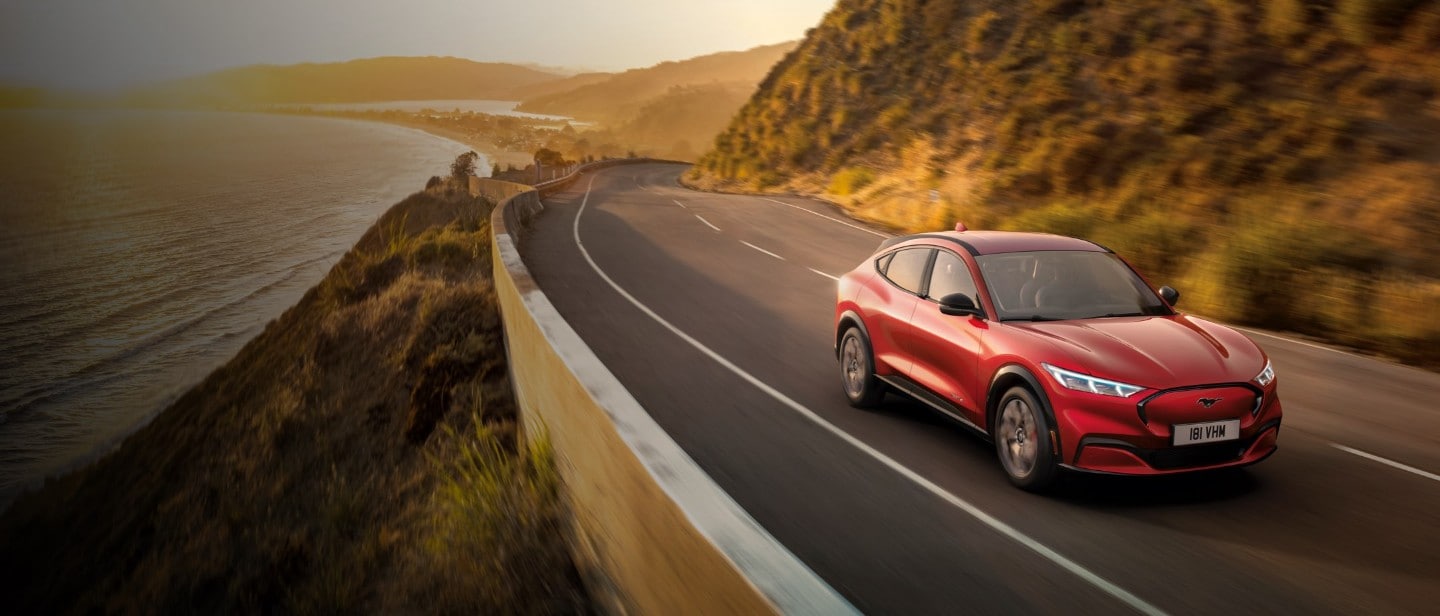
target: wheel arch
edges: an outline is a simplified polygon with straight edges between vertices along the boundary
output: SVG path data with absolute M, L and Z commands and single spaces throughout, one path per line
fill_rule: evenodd
M 836 358 L 839 359 L 840 347 L 840 343 L 845 331 L 852 327 L 858 328 L 869 344 L 872 339 L 867 328 L 859 314 L 853 310 L 845 310 L 837 320 L 837 326 L 834 334 L 833 347 Z
M 1023 365 L 1011 363 L 1001 367 L 993 376 L 986 395 L 986 419 L 985 432 L 993 437 L 996 413 L 998 413 L 1000 400 L 1004 392 L 1015 386 L 1023 386 L 1031 392 L 1040 404 L 1041 410 L 1052 431 L 1052 445 L 1059 458 L 1063 458 L 1064 447 L 1061 441 L 1060 429 L 1051 403 L 1045 389 L 1036 375 Z

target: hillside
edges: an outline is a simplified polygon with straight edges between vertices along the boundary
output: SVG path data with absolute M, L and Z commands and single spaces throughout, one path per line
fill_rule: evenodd
M 714 84 L 751 89 L 781 57 L 794 48 L 796 43 L 789 42 L 736 52 L 723 52 L 680 61 L 664 62 L 648 68 L 630 70 L 610 77 L 603 81 L 552 94 L 526 98 L 518 109 L 527 112 L 564 115 L 614 126 L 619 126 L 635 118 L 642 107 L 677 87 Z
M 571 91 L 586 86 L 603 82 L 613 77 L 615 73 L 595 72 L 578 74 L 550 81 L 546 81 L 519 87 L 508 92 L 503 100 L 516 100 L 521 101 L 553 95 L 559 93 Z
M 692 174 L 690 182 L 719 189 L 808 191 L 839 201 L 859 216 L 904 229 L 940 229 L 963 217 L 971 226 L 1047 230 L 1091 237 L 1128 255 L 1157 284 L 1172 283 L 1186 292 L 1182 307 L 1221 318 L 1307 333 L 1420 361 L 1440 362 L 1440 325 L 1423 318 L 1440 296 L 1440 2 L 1427 0 L 1206 0 L 1197 2 L 1056 0 L 950 2 L 939 0 L 841 0 L 804 41 L 769 74 Z
M 9 614 L 166 613 L 229 614 L 400 613 L 587 613 L 592 611 L 568 553 L 553 459 L 543 446 L 529 449 L 520 443 L 498 308 L 491 281 L 488 217 L 492 204 L 437 182 L 434 188 L 414 194 L 389 210 L 317 285 L 236 355 L 102 460 L 17 501 L 0 519 L 0 588 Z
M 125 93 L 123 97 L 129 104 L 171 106 L 215 106 L 287 103 L 332 103 L 413 100 L 492 99 L 507 100 L 517 90 L 559 80 L 561 76 L 513 64 L 485 63 L 450 57 L 382 57 L 335 63 L 312 63 L 282 66 L 265 65 L 247 66 L 138 88 Z
M 644 103 L 632 119 L 616 130 L 616 139 L 630 145 L 632 149 L 679 160 L 694 160 L 727 125 L 738 109 L 748 100 L 754 89 L 754 83 L 715 83 L 672 87 L 669 91 Z

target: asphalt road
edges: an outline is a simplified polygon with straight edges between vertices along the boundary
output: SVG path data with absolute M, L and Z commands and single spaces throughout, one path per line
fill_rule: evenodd
M 881 411 L 859 411 L 846 405 L 832 348 L 834 276 L 852 268 L 876 248 L 882 236 L 816 201 L 697 193 L 676 185 L 682 165 L 621 166 L 586 175 L 564 193 L 552 195 L 523 247 L 525 261 L 557 308 L 659 423 L 755 519 L 860 610 L 869 613 L 1065 613 L 1280 614 L 1435 613 L 1440 607 L 1440 413 L 1435 406 L 1439 375 L 1255 332 L 1275 363 L 1286 413 L 1277 454 L 1248 470 L 1169 478 L 1070 477 L 1058 494 L 1037 497 L 1009 486 L 989 445 L 917 404 L 892 395 Z

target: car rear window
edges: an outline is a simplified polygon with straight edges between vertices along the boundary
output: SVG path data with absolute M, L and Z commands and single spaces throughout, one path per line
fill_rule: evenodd
M 883 273 L 887 279 L 904 290 L 918 294 L 922 283 L 932 250 L 928 248 L 912 248 L 896 251 L 893 255 Z

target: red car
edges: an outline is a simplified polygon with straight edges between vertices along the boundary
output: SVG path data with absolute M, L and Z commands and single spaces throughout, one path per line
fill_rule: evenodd
M 992 440 L 1005 472 L 1016 486 L 1037 491 L 1052 483 L 1061 469 L 1124 475 L 1157 475 L 1254 464 L 1274 453 L 1282 415 L 1275 374 L 1265 353 L 1251 340 L 1229 327 L 1174 311 L 1179 293 L 1167 286 L 1157 292 L 1116 253 L 1086 240 L 1047 234 L 967 230 L 957 224 L 957 231 L 914 235 L 887 240 L 874 255 L 839 279 L 835 338 L 845 394 L 854 407 L 874 407 L 889 390 L 912 396 Z

